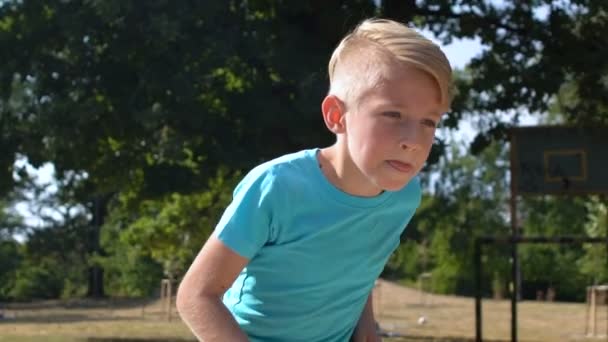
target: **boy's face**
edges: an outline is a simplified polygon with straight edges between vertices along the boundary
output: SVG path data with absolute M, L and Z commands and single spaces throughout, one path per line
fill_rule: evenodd
M 429 154 L 433 143 L 436 126 L 442 116 L 442 108 L 439 100 L 440 96 L 438 87 L 432 77 L 420 70 L 411 67 L 401 68 L 392 71 L 393 79 L 385 81 L 361 95 L 358 106 L 353 106 L 343 117 L 345 126 L 344 139 L 352 162 L 368 183 L 365 188 L 380 191 L 385 190 L 394 191 L 403 188 L 422 168 Z

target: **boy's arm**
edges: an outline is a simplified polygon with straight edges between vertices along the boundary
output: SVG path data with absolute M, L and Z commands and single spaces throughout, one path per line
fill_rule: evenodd
M 181 317 L 200 341 L 248 341 L 247 337 L 221 300 L 222 295 L 229 288 L 240 272 L 247 264 L 249 260 L 234 252 L 223 244 L 214 234 L 208 240 L 193 262 L 180 284 L 177 295 L 176 304 Z
M 377 335 L 376 322 L 374 316 L 372 298 L 373 296 L 371 292 L 369 295 L 363 311 L 353 333 L 351 340 L 351 342 L 381 342 L 381 337 Z

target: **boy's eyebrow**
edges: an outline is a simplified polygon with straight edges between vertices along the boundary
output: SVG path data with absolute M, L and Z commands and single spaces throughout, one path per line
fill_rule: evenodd
M 381 103 L 381 107 L 395 108 L 399 108 L 401 110 L 408 111 L 409 107 L 405 104 L 396 102 L 389 101 Z M 424 115 L 431 116 L 438 118 L 441 118 L 445 112 L 442 111 L 438 109 L 438 111 L 431 111 L 427 113 Z M 394 110 L 390 110 L 386 109 L 381 111 L 385 112 L 394 112 Z

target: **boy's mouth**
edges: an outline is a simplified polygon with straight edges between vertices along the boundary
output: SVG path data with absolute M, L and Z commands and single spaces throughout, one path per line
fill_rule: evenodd
M 403 162 L 396 160 L 390 160 L 386 162 L 392 167 L 398 171 L 404 173 L 409 173 L 413 171 L 414 167 L 412 164 Z

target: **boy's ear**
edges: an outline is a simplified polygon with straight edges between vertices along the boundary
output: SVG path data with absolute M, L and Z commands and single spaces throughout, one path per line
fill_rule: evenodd
M 343 133 L 345 129 L 343 117 L 345 113 L 345 107 L 343 103 L 337 96 L 333 95 L 329 95 L 325 97 L 322 103 L 322 112 L 325 123 L 329 130 L 336 134 Z

